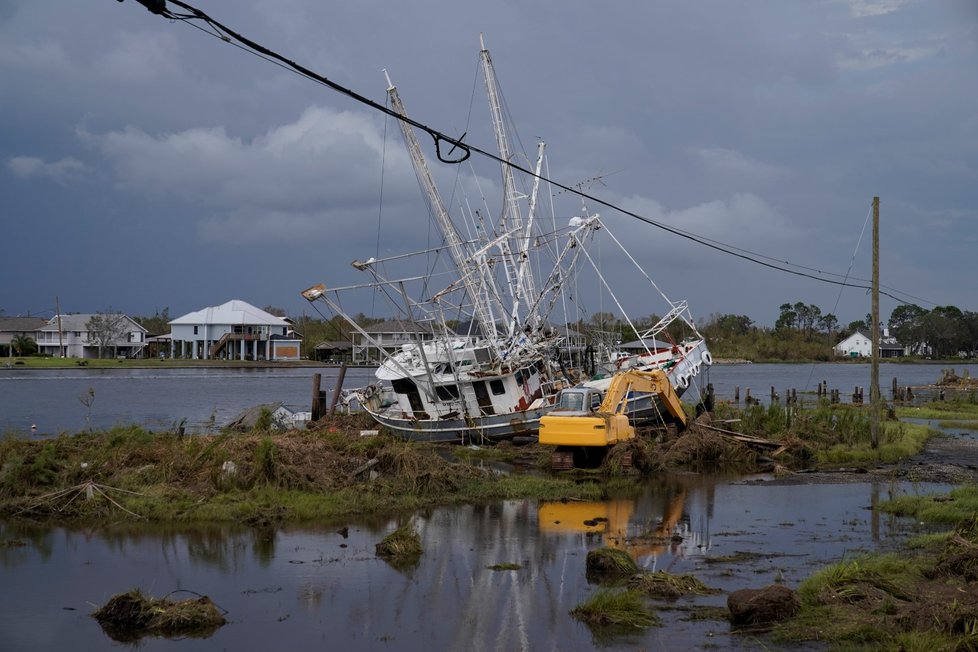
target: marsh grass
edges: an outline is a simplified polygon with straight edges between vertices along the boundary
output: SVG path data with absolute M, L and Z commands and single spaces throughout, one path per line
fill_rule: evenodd
M 620 591 L 609 589 L 599 589 L 588 600 L 574 608 L 570 613 L 574 617 L 594 627 L 630 630 L 640 630 L 652 626 L 657 626 L 661 624 L 657 616 L 645 605 L 639 592 L 630 590 Z
M 967 421 L 955 420 L 941 420 L 938 424 L 940 428 L 947 430 L 957 429 L 966 430 L 978 430 L 978 420 Z
M 686 595 L 706 595 L 719 593 L 719 590 L 708 587 L 695 577 L 691 575 L 675 575 L 661 571 L 654 571 L 633 576 L 629 581 L 629 587 L 650 596 L 663 598 L 674 599 Z
M 50 500 L 42 498 L 89 482 L 130 493 L 110 493 L 123 509 L 154 521 L 236 521 L 253 522 L 306 521 L 375 513 L 390 514 L 437 504 L 457 504 L 522 498 L 599 500 L 606 488 L 595 482 L 584 483 L 535 475 L 504 475 L 447 460 L 443 448 L 398 440 L 388 435 L 360 438 L 361 417 L 336 418 L 328 428 L 273 433 L 225 433 L 184 436 L 129 427 L 36 441 L 13 437 L 0 439 L 0 515 L 65 520 L 100 519 L 113 516 L 131 518 L 116 506 L 97 496 L 92 500 Z M 375 458 L 374 475 L 353 473 Z
M 879 506 L 882 511 L 899 516 L 911 516 L 920 522 L 931 523 L 954 524 L 968 518 L 978 510 L 978 486 L 969 485 L 956 488 L 946 494 L 910 495 L 901 496 L 885 502 Z
M 416 565 L 424 551 L 422 547 L 420 537 L 410 522 L 389 533 L 380 543 L 375 545 L 376 555 L 382 558 L 396 568 L 407 568 Z
M 965 397 L 959 397 L 955 399 L 944 401 L 933 401 L 917 406 L 902 406 L 896 408 L 896 414 L 898 418 L 909 418 L 927 420 L 960 421 L 969 421 L 978 419 L 978 403 Z
M 523 569 L 521 565 L 517 563 L 505 562 L 487 566 L 488 569 L 494 571 L 514 571 Z
M 586 559 L 586 576 L 589 581 L 600 583 L 614 583 L 630 577 L 640 571 L 634 559 L 624 550 L 606 547 L 588 551 Z

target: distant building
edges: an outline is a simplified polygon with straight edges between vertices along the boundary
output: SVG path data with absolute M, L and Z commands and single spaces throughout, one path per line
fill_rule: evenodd
M 864 331 L 857 329 L 854 333 L 841 341 L 834 347 L 835 352 L 840 356 L 851 357 L 870 357 L 872 354 L 872 342 L 868 334 Z
M 295 333 L 289 320 L 268 313 L 244 301 L 232 300 L 218 306 L 205 308 L 170 321 L 170 357 L 201 359 L 278 360 L 300 360 L 301 337 Z
M 322 341 L 314 347 L 314 356 L 317 361 L 331 363 L 352 362 L 352 352 L 353 346 L 351 342 L 347 341 Z
M 838 355 L 846 357 L 872 357 L 872 342 L 869 334 L 862 330 L 858 330 L 837 344 L 834 349 Z M 902 357 L 905 353 L 905 348 L 885 333 L 879 344 L 881 358 Z
M 433 339 L 432 331 L 417 323 L 399 320 L 388 320 L 363 328 L 369 338 L 358 332 L 352 334 L 353 339 L 352 358 L 354 362 L 379 361 L 384 357 L 379 349 L 393 354 L 404 345 L 419 341 L 425 341 Z
M 13 348 L 11 344 L 13 340 L 20 336 L 26 336 L 35 341 L 37 340 L 37 330 L 41 328 L 47 323 L 47 319 L 27 317 L 0 317 L 0 355 L 7 356 L 13 356 Z
M 130 317 L 121 313 L 113 314 L 70 314 L 52 317 L 36 333 L 39 353 L 60 357 L 77 358 L 120 357 L 131 358 L 142 357 L 147 331 Z

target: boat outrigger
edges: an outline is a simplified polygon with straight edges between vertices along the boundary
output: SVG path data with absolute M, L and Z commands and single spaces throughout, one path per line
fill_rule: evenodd
M 373 383 L 349 392 L 375 420 L 405 438 L 436 441 L 496 440 L 537 434 L 540 418 L 555 408 L 561 389 L 583 382 L 599 390 L 605 389 L 618 369 L 661 370 L 680 394 L 693 385 L 695 377 L 713 361 L 684 301 L 670 302 L 595 213 L 572 217 L 559 229 L 554 207 L 548 220 L 542 217 L 539 200 L 545 145 L 539 142 L 532 177 L 518 187 L 513 165 L 502 163 L 502 199 L 497 220 L 489 219 L 489 207 L 473 211 L 465 202 L 453 221 L 422 153 L 414 128 L 403 119 L 399 124 L 412 164 L 444 244 L 436 249 L 351 263 L 373 278 L 368 284 L 340 287 L 314 286 L 301 293 L 311 302 L 324 303 L 383 355 Z M 625 316 L 630 330 L 638 337 L 637 354 L 620 354 L 613 343 L 593 347 L 592 373 L 601 372 L 591 381 L 583 372 L 583 350 L 573 356 L 568 339 L 568 304 L 580 312 L 582 304 L 577 293 L 581 269 L 589 262 L 601 286 L 625 312 L 588 250 L 598 236 L 608 236 L 640 273 L 630 279 L 630 292 L 635 290 L 634 278 L 645 279 L 666 302 L 665 316 L 650 328 L 639 329 Z M 342 310 L 342 294 L 381 290 L 403 319 L 416 325 L 414 338 L 391 352 Z M 480 57 L 499 159 L 515 162 L 491 57 L 483 42 Z M 629 415 L 652 417 L 659 407 L 651 396 L 638 395 L 629 401 Z M 392 109 L 403 117 L 407 115 L 397 90 L 388 77 L 388 94 Z M 440 271 L 432 272 L 431 257 L 439 257 Z

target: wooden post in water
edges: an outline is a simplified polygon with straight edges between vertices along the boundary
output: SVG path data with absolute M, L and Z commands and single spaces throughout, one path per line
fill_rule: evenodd
M 877 449 L 879 444 L 880 410 L 879 365 L 879 346 L 880 334 L 879 311 L 879 197 L 874 195 L 873 202 L 872 272 L 872 357 L 870 394 L 871 416 L 871 445 L 873 449 Z
M 740 399 L 740 388 L 739 386 L 735 386 L 735 390 L 734 397 L 735 403 L 739 405 Z
M 771 385 L 770 397 L 771 403 L 774 403 L 778 401 L 778 395 L 776 394 L 775 387 Z
M 896 377 L 893 377 L 892 382 L 892 400 L 896 401 L 898 397 L 899 392 L 898 387 L 898 382 Z
M 329 409 L 328 415 L 333 417 L 336 405 L 339 399 L 347 368 L 347 363 L 344 361 L 341 365 L 339 371 L 336 385 L 333 394 Z
M 316 372 L 313 376 L 311 412 L 311 421 L 318 421 L 322 416 L 322 405 L 320 388 L 321 384 L 321 374 Z

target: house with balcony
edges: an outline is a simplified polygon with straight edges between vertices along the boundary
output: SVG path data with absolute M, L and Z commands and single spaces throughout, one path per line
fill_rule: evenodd
M 56 357 L 81 358 L 118 357 L 131 358 L 141 357 L 146 344 L 147 330 L 124 313 L 99 313 L 97 314 L 67 314 L 53 317 L 35 332 L 39 353 Z
M 288 361 L 300 359 L 301 336 L 295 333 L 291 321 L 285 318 L 275 316 L 244 301 L 235 299 L 214 307 L 209 307 L 184 315 L 169 322 L 170 327 L 170 357 L 198 359 L 248 360 Z

